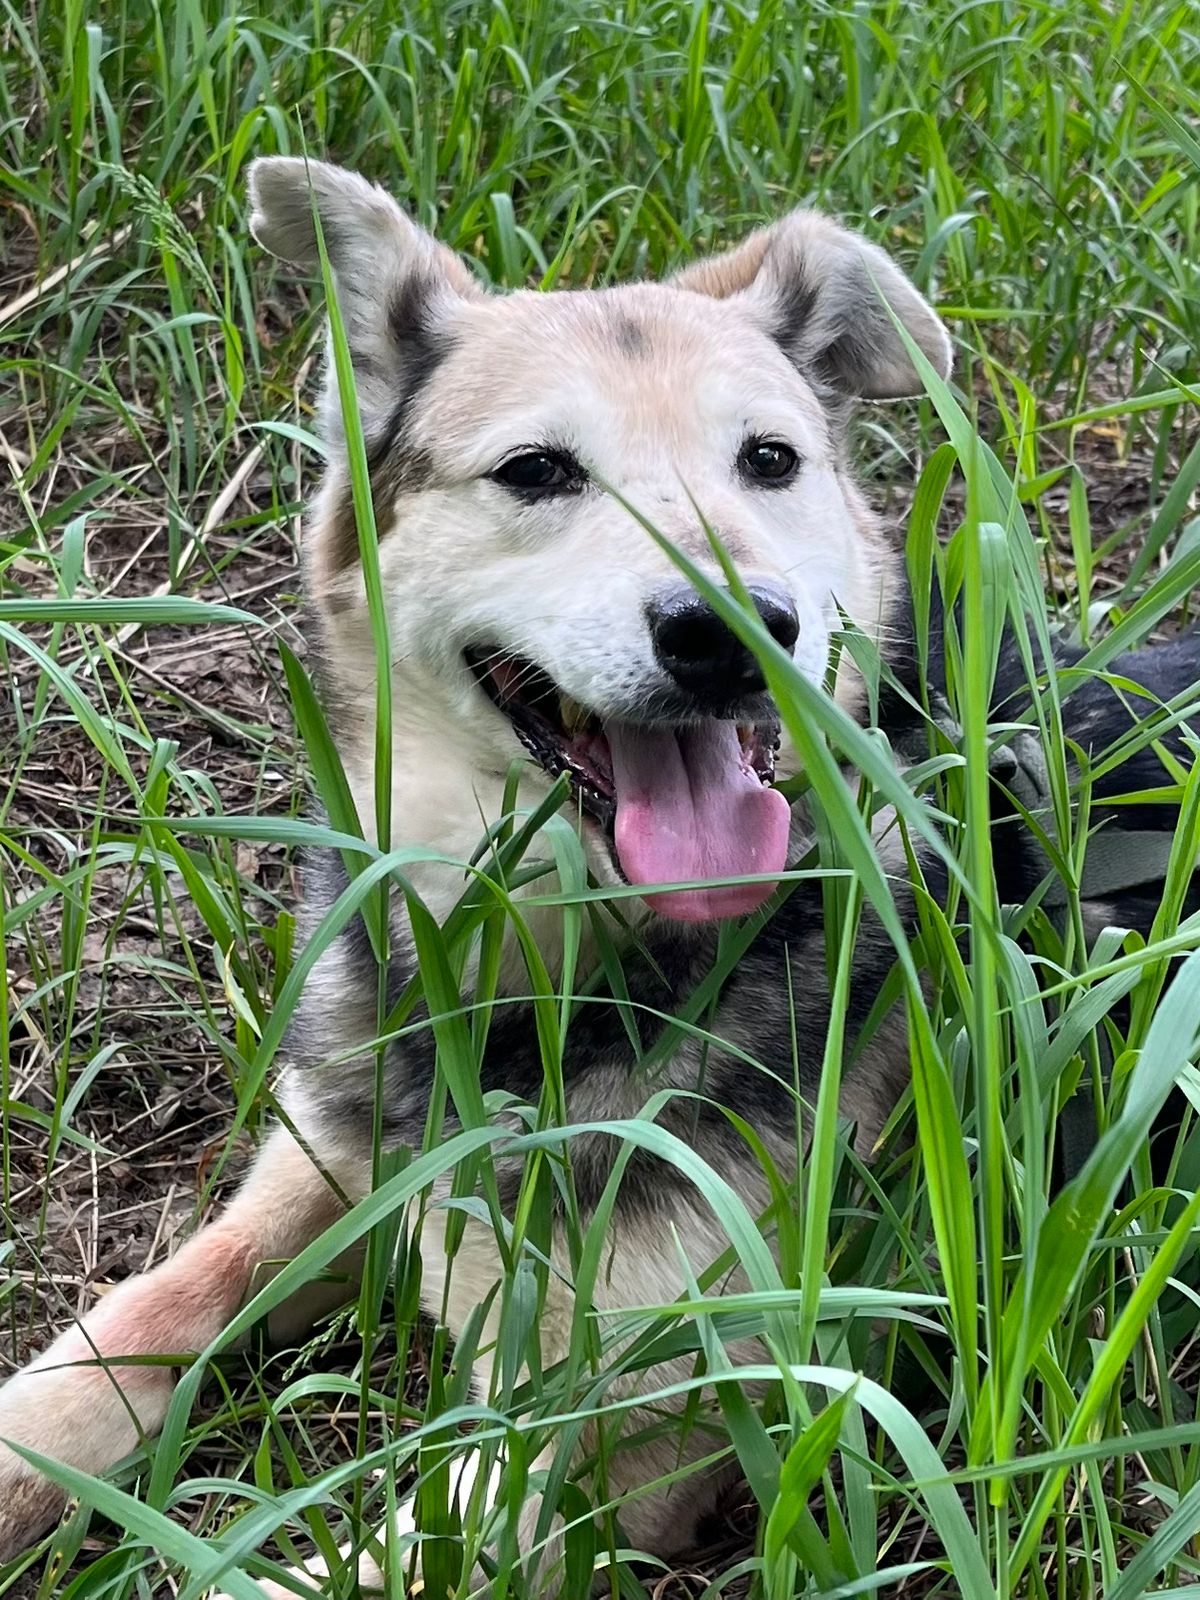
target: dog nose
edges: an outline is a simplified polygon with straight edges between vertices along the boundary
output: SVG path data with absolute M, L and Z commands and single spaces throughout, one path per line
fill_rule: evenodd
M 753 654 L 701 596 L 685 585 L 658 596 L 647 605 L 647 616 L 654 653 L 661 667 L 687 692 L 712 704 L 724 704 L 765 688 L 765 679 Z M 751 586 L 748 592 L 770 635 L 790 654 L 799 634 L 799 620 L 795 606 L 786 594 L 768 586 Z

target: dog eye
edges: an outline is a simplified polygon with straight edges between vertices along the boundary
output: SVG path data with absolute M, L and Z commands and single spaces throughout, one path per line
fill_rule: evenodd
M 778 440 L 752 439 L 744 446 L 738 457 L 738 468 L 743 477 L 754 482 L 775 486 L 784 484 L 796 474 L 800 463 L 798 454 L 790 445 Z
M 577 491 L 586 479 L 583 469 L 575 459 L 564 452 L 541 450 L 521 453 L 502 463 L 491 475 L 494 480 L 526 498 L 538 498 L 560 493 Z

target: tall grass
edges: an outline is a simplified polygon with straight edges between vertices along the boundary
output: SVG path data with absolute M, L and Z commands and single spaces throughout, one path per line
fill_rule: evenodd
M 1181 808 L 1168 884 L 1149 940 L 1116 928 L 1087 941 L 1078 891 L 1089 848 L 1088 792 L 1063 735 L 1062 703 L 1080 677 L 1038 681 L 1035 648 L 1053 626 L 1077 633 L 1093 673 L 1186 607 L 1195 576 L 1197 294 L 1196 20 L 1188 5 L 723 5 L 283 4 L 256 18 L 200 1 L 6 6 L 1 110 L 7 192 L 3 449 L 13 473 L 0 554 L 0 651 L 10 679 L 0 800 L 0 1036 L 6 1345 L 25 1343 L 57 1217 L 56 1181 L 80 1159 L 109 1170 L 87 1115 L 124 1073 L 155 1083 L 178 1039 L 218 1066 L 232 1113 L 206 1164 L 198 1205 L 269 1110 L 286 1025 L 315 956 L 359 908 L 385 960 L 384 893 L 408 896 L 421 979 L 379 1018 L 380 1041 L 432 1025 L 439 1063 L 426 1148 L 378 1171 L 378 1188 L 270 1284 L 184 1376 L 160 1443 L 105 1483 L 53 1468 L 82 1501 L 60 1533 L 0 1577 L 0 1592 L 150 1593 L 166 1572 L 185 1598 L 286 1568 L 305 1537 L 333 1560 L 336 1593 L 354 1590 L 338 1540 L 367 1544 L 402 1491 L 418 1480 L 426 1590 L 471 1590 L 481 1549 L 500 1590 L 533 1591 L 506 1526 L 492 1543 L 482 1500 L 455 1507 L 449 1458 L 468 1449 L 505 1462 L 507 1504 L 525 1499 L 538 1454 L 555 1449 L 544 1502 L 567 1520 L 567 1591 L 582 1594 L 598 1561 L 636 1593 L 607 1479 L 628 1371 L 694 1355 L 684 1417 L 743 1471 L 752 1511 L 743 1550 L 707 1562 L 708 1593 L 1134 1596 L 1200 1581 L 1200 1426 L 1196 1421 L 1197 1136 L 1190 1108 L 1150 1164 L 1148 1130 L 1173 1083 L 1195 1104 L 1200 926 L 1187 912 L 1200 780 L 1166 763 L 1161 791 Z M 552 804 L 498 818 L 455 912 L 439 930 L 405 883 L 415 859 L 395 821 L 364 844 L 304 663 L 280 644 L 295 612 L 287 587 L 258 592 L 258 575 L 281 565 L 320 458 L 308 408 L 318 300 L 260 263 L 245 235 L 243 168 L 252 154 L 307 148 L 377 175 L 499 284 L 601 283 L 664 270 L 801 197 L 829 207 L 897 252 L 955 325 L 957 376 L 900 417 L 871 413 L 860 440 L 867 472 L 903 521 L 914 589 L 961 602 L 944 662 L 959 741 L 930 725 L 928 757 L 900 779 L 886 749 L 802 680 L 734 598 L 711 594 L 758 651 L 804 765 L 826 891 L 833 1010 L 825 1085 L 796 1183 L 766 1172 L 774 1215 L 756 1218 L 699 1154 L 656 1124 L 655 1066 L 683 1036 L 705 1039 L 710 986 L 646 1049 L 647 1113 L 612 1130 L 676 1168 L 703 1193 L 730 1248 L 679 1303 L 630 1307 L 614 1324 L 587 1315 L 616 1190 L 588 1217 L 571 1204 L 571 1129 L 561 1127 L 563 1056 L 588 991 L 569 958 L 590 928 L 619 994 L 621 942 L 587 882 L 579 841 Z M 991 720 L 990 690 L 1002 617 L 1024 646 L 1055 812 L 1048 840 L 1066 909 L 998 905 L 990 859 L 987 751 L 1013 731 Z M 878 915 L 896 942 L 893 997 L 906 1007 L 914 1082 L 872 1167 L 857 1159 L 835 1117 L 849 939 L 861 914 Z M 492 1221 L 502 1262 L 496 1393 L 469 1392 L 487 1305 L 451 1357 L 445 1328 L 415 1324 L 416 1263 L 396 1241 L 444 1174 L 455 1174 L 448 1238 L 468 1215 Z M 517 938 L 536 1018 L 544 1087 L 515 1134 L 478 1087 L 502 937 Z M 358 1240 L 371 1241 L 354 1319 L 320 1329 L 303 1359 L 227 1355 L 236 1338 Z M 282 877 L 256 871 L 257 854 L 310 843 L 343 850 L 351 884 L 301 954 Z M 920 936 L 909 944 L 871 842 L 870 821 L 884 805 L 945 864 L 948 902 L 916 888 Z M 536 1334 L 556 1194 L 580 1303 L 566 1362 L 543 1372 Z M 1065 1189 L 1051 1181 L 1058 1115 L 1082 1083 L 1096 1095 L 1095 1149 Z M 235 656 L 258 699 L 216 703 L 187 671 L 184 631 Z M 524 917 L 544 900 L 559 907 L 569 961 L 552 979 Z M 730 1344 L 761 1336 L 763 1404 L 730 1378 Z M 570 1448 L 589 1419 L 600 1422 L 587 1497 L 569 1475 Z M 1196 709 L 1191 700 L 1146 714 L 1113 763 Z M 129 968 L 147 1029 L 127 1040 L 109 1021 Z M 515 1214 L 498 1213 L 494 1161 L 524 1159 Z M 869 680 L 887 672 L 862 638 L 848 638 Z M 329 825 L 305 821 L 305 780 L 318 791 Z M 271 708 L 289 704 L 307 762 Z M 359 530 L 369 571 L 374 530 L 363 502 Z M 727 971 L 745 944 L 734 929 L 720 952 Z M 745 1291 L 719 1293 L 736 1261 Z

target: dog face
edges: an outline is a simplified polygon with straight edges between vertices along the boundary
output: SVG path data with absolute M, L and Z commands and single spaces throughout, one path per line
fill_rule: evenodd
M 598 872 L 649 885 L 781 870 L 786 863 L 789 807 L 770 785 L 780 729 L 755 660 L 684 580 L 633 510 L 717 578 L 709 528 L 735 562 L 769 631 L 815 682 L 824 675 L 839 606 L 872 634 L 889 611 L 893 560 L 848 480 L 840 452 L 848 402 L 917 391 L 921 384 L 882 297 L 939 370 L 949 369 L 949 342 L 933 311 L 881 251 L 812 213 L 800 212 L 667 283 L 578 292 L 486 294 L 454 256 L 411 223 L 383 191 L 327 165 L 273 158 L 252 169 L 253 233 L 273 253 L 312 267 L 318 258 L 314 211 L 333 270 L 368 454 L 402 725 L 429 722 L 443 744 L 469 751 L 474 774 L 501 774 L 522 750 L 546 778 L 568 772 Z M 320 500 L 307 564 L 315 599 L 347 640 L 366 618 L 356 530 L 343 460 L 342 399 L 331 387 L 323 405 L 333 460 Z M 654 910 L 688 920 L 751 910 L 771 890 L 770 883 L 654 894 Z

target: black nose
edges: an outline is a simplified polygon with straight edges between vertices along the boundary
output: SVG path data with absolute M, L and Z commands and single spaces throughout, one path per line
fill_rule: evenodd
M 646 609 L 654 652 L 661 667 L 687 692 L 714 705 L 724 705 L 766 687 L 757 659 L 702 597 L 686 586 L 681 586 L 658 596 Z M 795 606 L 785 593 L 765 586 L 753 586 L 748 591 L 770 635 L 790 653 L 798 637 L 799 621 Z

